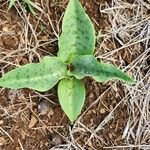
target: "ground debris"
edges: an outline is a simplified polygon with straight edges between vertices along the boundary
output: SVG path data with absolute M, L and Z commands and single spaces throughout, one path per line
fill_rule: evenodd
M 52 111 L 51 113 L 52 110 L 50 108 L 50 102 L 47 100 L 41 100 L 38 106 L 38 110 L 40 111 L 40 114 L 44 115 L 48 113 L 50 113 L 51 115 Z
M 31 119 L 29 125 L 28 124 L 29 129 L 33 128 L 38 121 L 36 117 L 33 115 L 32 114 Z
M 70 128 L 70 123 L 59 104 L 56 85 L 52 90 L 45 92 L 41 92 L 42 98 L 33 90 L 26 89 L 16 90 L 12 90 L 5 88 L 0 88 L 0 126 L 6 131 L 0 135 L 0 150 L 10 150 L 21 149 L 17 139 L 20 139 L 22 146 L 24 150 L 73 149 L 91 149 L 95 150 L 108 149 L 129 149 L 133 150 L 140 149 L 150 149 L 149 102 L 149 58 L 148 59 L 150 41 L 149 37 L 150 33 L 150 17 L 149 13 L 150 3 L 146 0 L 91 0 L 80 0 L 86 11 L 93 23 L 96 30 L 97 40 L 94 54 L 100 62 L 110 62 L 122 69 L 137 80 L 136 86 L 130 86 L 125 83 L 114 80 L 104 83 L 98 83 L 90 77 L 84 78 L 86 90 L 86 98 L 84 106 L 80 115 Z M 29 62 L 39 62 L 39 59 L 47 55 L 56 56 L 58 50 L 57 35 L 61 34 L 60 27 L 65 8 L 69 0 L 53 0 L 49 1 L 45 0 L 39 1 L 39 5 L 44 11 L 44 13 L 36 12 L 36 17 L 30 13 L 24 13 L 18 5 L 7 12 L 8 4 L 5 0 L 1 0 L 0 6 L 0 76 L 5 73 L 15 68 L 19 65 L 27 64 Z M 31 114 L 31 108 L 36 107 L 37 111 Z M 47 135 L 52 131 L 51 140 Z M 49 103 L 49 100 L 55 101 L 55 104 Z M 39 105 L 35 106 L 34 103 Z

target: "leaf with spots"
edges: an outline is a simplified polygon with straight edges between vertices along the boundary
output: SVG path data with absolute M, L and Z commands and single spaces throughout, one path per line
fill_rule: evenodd
M 58 81 L 66 76 L 67 69 L 66 64 L 63 63 L 60 59 L 56 57 L 52 57 L 46 56 L 38 63 L 31 63 L 15 69 L 7 73 L 1 78 L 0 79 L 0 86 L 1 86 L 13 89 L 28 88 L 30 88 L 39 91 L 46 91 L 52 88 Z
M 67 62 L 69 62 L 70 58 L 74 55 L 76 54 L 81 55 L 93 54 L 95 45 L 95 34 L 94 27 L 90 19 L 81 5 L 78 0 L 70 0 L 68 5 L 66 9 L 62 24 L 62 33 L 59 39 L 58 43 L 59 47 L 58 56 L 59 57 L 63 60 Z
M 83 56 L 76 56 L 71 60 L 74 70 L 68 70 L 67 75 L 70 76 L 74 76 L 78 79 L 81 79 L 85 77 L 86 76 L 92 76 L 96 81 L 101 82 L 105 82 L 112 79 L 117 79 L 128 82 L 129 83 L 134 83 L 134 80 L 126 74 L 123 72 L 118 68 L 111 64 L 105 63 L 101 63 L 96 60 L 94 56 L 90 55 L 85 55 Z
M 85 89 L 83 84 L 80 80 L 74 79 L 63 79 L 59 82 L 58 87 L 58 95 L 61 107 L 72 123 L 73 123 L 81 112 L 82 108 L 84 104 L 85 98 Z

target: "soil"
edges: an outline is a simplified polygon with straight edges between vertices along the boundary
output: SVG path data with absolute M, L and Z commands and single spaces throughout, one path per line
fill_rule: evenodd
M 125 103 L 121 101 L 125 94 L 121 83 L 114 84 L 113 80 L 105 84 L 99 83 L 90 78 L 85 78 L 83 81 L 86 87 L 86 101 L 83 110 L 82 110 L 80 122 L 75 125 L 70 123 L 60 107 L 57 95 L 57 86 L 47 92 L 41 93 L 27 89 L 17 90 L 1 89 L 0 98 L 0 128 L 4 129 L 0 133 L 0 149 L 7 150 L 47 150 L 53 148 L 57 150 L 56 146 L 68 144 L 74 138 L 72 145 L 69 149 L 79 149 L 82 147 L 86 150 L 90 150 L 94 149 L 99 150 L 106 146 L 110 146 L 119 144 L 123 145 L 124 143 L 122 137 L 125 126 L 127 124 L 128 112 L 127 107 Z M 45 8 L 45 12 L 42 16 L 37 10 L 37 16 L 41 16 L 41 21 L 28 12 L 26 15 L 34 29 L 37 28 L 36 30 L 37 38 L 34 37 L 31 28 L 28 29 L 26 38 L 24 32 L 26 32 L 24 28 L 26 22 L 21 17 L 14 7 L 8 12 L 7 10 L 8 6 L 5 1 L 0 1 L 0 60 L 11 54 L 9 58 L 8 56 L 4 61 L 0 63 L 1 71 L 1 75 L 6 72 L 16 67 L 14 64 L 18 64 L 22 65 L 31 62 L 37 62 L 38 60 L 36 53 L 24 49 L 27 47 L 31 48 L 35 47 L 37 40 L 39 44 L 36 50 L 38 54 L 42 57 L 49 54 L 56 55 L 58 49 L 57 38 L 47 16 L 51 19 L 54 29 L 59 35 L 61 31 L 57 29 L 61 27 L 61 18 L 67 4 L 67 0 L 61 1 L 39 1 L 40 5 L 38 6 Z M 106 16 L 101 14 L 99 10 L 102 4 L 110 1 L 102 0 L 81 0 L 82 4 L 90 17 L 95 27 L 97 34 L 100 30 L 104 33 L 109 23 Z M 136 54 L 131 57 L 128 53 L 125 57 L 125 53 L 118 53 L 116 57 L 117 59 L 120 55 L 129 64 L 138 55 Z M 119 104 L 119 106 L 114 111 L 113 115 L 108 119 L 110 119 L 101 130 L 101 125 L 105 117 Z M 100 41 L 97 41 L 95 52 L 99 49 Z M 78 128 L 78 130 L 70 133 L 73 128 Z M 97 131 L 93 137 L 90 137 L 92 132 Z M 48 39 L 57 39 L 50 43 Z M 101 55 L 106 51 L 100 51 Z M 20 48 L 20 51 L 14 51 Z M 11 63 L 7 65 L 6 61 Z M 44 43 L 49 42 L 48 45 Z M 113 84 L 113 88 L 109 88 L 112 86 Z

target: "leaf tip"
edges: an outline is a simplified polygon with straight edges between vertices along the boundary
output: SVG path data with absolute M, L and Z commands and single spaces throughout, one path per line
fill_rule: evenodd
M 76 118 L 72 118 L 68 117 L 72 125 L 77 118 L 76 116 Z
M 135 80 L 131 77 L 128 78 L 130 79 L 126 82 L 131 85 L 135 85 L 137 81 Z

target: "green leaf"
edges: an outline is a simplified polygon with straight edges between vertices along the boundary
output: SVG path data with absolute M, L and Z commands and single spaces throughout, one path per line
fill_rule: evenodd
M 129 83 L 134 83 L 134 80 L 126 74 L 124 73 L 118 68 L 111 64 L 105 63 L 101 63 L 96 60 L 94 56 L 90 55 L 86 55 L 82 56 L 76 56 L 71 60 L 72 68 L 73 68 L 72 70 L 68 70 L 67 75 L 70 76 L 74 76 L 78 79 L 81 79 L 86 76 L 92 76 L 96 81 L 101 82 L 105 82 L 112 79 L 117 79 L 128 82 Z
M 36 13 L 31 5 L 28 3 L 27 5 L 29 9 L 30 12 L 34 15 L 36 15 Z
M 24 10 L 26 10 L 26 5 L 34 16 L 36 14 L 33 8 L 33 7 L 42 12 L 44 11 L 38 6 L 30 0 L 24 0 L 20 2 L 23 7 Z M 14 5 L 17 0 L 8 0 L 9 2 L 8 10 L 10 10 L 10 8 Z
M 37 5 L 30 0 L 25 0 L 26 4 L 27 3 L 30 10 L 34 15 L 35 13 L 35 12 L 32 7 L 33 7 L 40 11 L 41 12 L 43 12 L 43 10 Z
M 94 49 L 95 45 L 95 34 L 94 27 L 90 19 L 86 14 L 82 6 L 81 5 L 78 0 L 70 0 L 68 5 L 66 9 L 62 24 L 62 33 L 60 37 L 58 42 L 59 48 L 58 55 L 63 61 L 67 61 L 68 62 L 71 57 L 76 54 L 81 55 L 93 54 Z
M 66 64 L 65 64 L 60 60 L 56 57 L 50 57 L 46 56 L 38 63 L 31 63 L 18 68 L 11 71 L 7 73 L 1 78 L 0 79 L 0 86 L 14 89 L 26 88 L 30 88 L 39 91 L 46 91 L 52 88 L 58 81 L 66 76 L 67 69 Z
M 14 5 L 17 0 L 9 0 L 9 3 L 8 10 Z
M 82 108 L 84 104 L 85 98 L 85 89 L 83 84 L 80 80 L 74 79 L 63 79 L 59 82 L 58 87 L 58 93 L 60 104 L 63 110 L 70 120 L 73 123 L 81 112 Z

